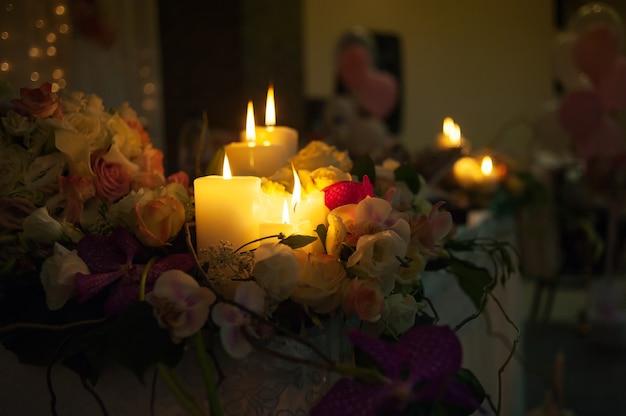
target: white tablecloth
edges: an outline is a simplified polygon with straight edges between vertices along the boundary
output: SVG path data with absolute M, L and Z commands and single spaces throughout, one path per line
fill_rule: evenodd
M 506 361 L 510 348 L 498 339 L 487 335 L 487 322 L 485 316 L 481 316 L 467 324 L 458 332 L 463 346 L 463 366 L 471 370 L 478 378 L 496 406 L 498 398 L 498 370 Z M 476 310 L 472 303 L 459 286 L 455 276 L 445 272 L 430 272 L 423 275 L 424 290 L 435 306 L 440 318 L 439 324 L 449 324 L 452 328 Z M 513 357 L 502 375 L 502 416 L 522 416 L 524 411 L 523 373 L 520 364 Z M 478 237 L 490 237 L 515 244 L 515 223 L 511 218 L 498 219 L 488 216 L 478 225 L 461 229 L 458 234 L 459 239 Z M 521 329 L 524 304 L 520 275 L 516 274 L 503 287 L 499 284 L 493 292 L 513 322 Z M 516 336 L 516 331 L 506 320 L 493 300 L 488 300 L 486 311 L 492 323 L 492 329 L 503 334 L 511 345 Z M 489 262 L 485 257 L 475 256 L 473 258 L 480 266 L 491 267 Z M 521 342 L 517 347 L 517 351 L 521 351 Z

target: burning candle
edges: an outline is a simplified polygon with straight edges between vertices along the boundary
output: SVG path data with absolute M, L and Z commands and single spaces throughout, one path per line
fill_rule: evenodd
M 449 117 L 446 117 L 443 122 L 442 133 L 437 136 L 437 147 L 441 149 L 460 148 L 467 148 L 467 140 L 461 136 L 461 131 L 459 125 L 455 123 L 453 119 Z
M 286 150 L 285 146 L 281 144 L 274 144 L 267 140 L 258 138 L 256 133 L 254 117 L 254 109 L 251 101 L 248 102 L 247 111 L 245 137 L 245 141 L 231 143 L 225 147 L 226 154 L 229 158 L 233 174 L 237 175 L 270 176 L 285 165 L 289 157 Z
M 257 177 L 245 176 L 231 176 L 228 156 L 225 156 L 223 172 L 223 176 L 214 175 L 197 178 L 194 182 L 197 250 L 205 249 L 212 245 L 216 245 L 221 241 L 229 241 L 237 248 L 258 238 L 259 226 L 261 179 Z
M 294 228 L 290 220 L 289 209 L 286 198 L 283 202 L 282 219 L 280 222 L 264 222 L 260 223 L 259 228 L 259 237 L 266 237 L 283 233 L 286 237 L 294 232 Z M 276 242 L 272 240 L 263 240 L 262 243 L 266 241 L 269 242 Z
M 276 109 L 274 95 L 274 87 L 270 85 L 267 92 L 265 115 L 265 126 L 255 126 L 255 132 L 257 140 L 261 142 L 266 142 L 275 145 L 280 145 L 284 147 L 287 159 L 296 155 L 298 151 L 298 134 L 295 129 L 285 126 L 276 126 Z M 242 134 L 242 140 L 245 140 L 246 134 L 245 130 Z

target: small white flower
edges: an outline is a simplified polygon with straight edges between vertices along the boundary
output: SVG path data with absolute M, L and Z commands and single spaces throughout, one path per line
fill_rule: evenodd
M 286 245 L 278 243 L 279 244 L 262 244 L 255 252 L 255 257 L 254 276 L 256 281 L 266 292 L 271 298 L 281 301 L 287 299 L 292 293 L 298 282 L 301 267 L 292 249 Z
M 348 258 L 347 265 L 349 267 L 358 266 L 358 269 L 371 277 L 380 277 L 394 272 L 400 263 L 398 258 L 402 259 L 406 256 L 408 245 L 397 233 L 391 230 L 387 230 L 372 234 L 361 236 L 357 242 L 356 251 Z
M 62 224 L 50 216 L 47 207 L 41 207 L 36 210 L 30 215 L 23 220 L 23 236 L 28 239 L 32 240 L 39 243 L 51 245 L 63 237 L 64 230 Z
M 74 295 L 74 280 L 77 273 L 90 274 L 87 264 L 78 256 L 76 249 L 71 251 L 56 242 L 53 248 L 53 255 L 45 260 L 41 268 L 40 278 L 46 294 L 47 305 L 50 310 L 58 310 Z
M 382 314 L 382 318 L 387 324 L 397 335 L 405 332 L 414 326 L 416 314 L 419 306 L 413 296 L 398 293 L 389 296 L 385 300 L 385 307 Z

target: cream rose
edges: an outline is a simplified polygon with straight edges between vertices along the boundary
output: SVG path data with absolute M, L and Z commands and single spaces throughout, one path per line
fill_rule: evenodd
M 347 264 L 348 267 L 355 267 L 361 272 L 371 277 L 376 277 L 385 275 L 394 272 L 400 263 L 398 258 L 402 259 L 406 256 L 407 250 L 407 243 L 395 232 L 390 230 L 386 230 L 375 234 L 364 235 L 360 237 L 357 243 L 356 250 L 348 259 Z
M 286 245 L 278 243 L 279 244 L 262 244 L 255 250 L 255 264 L 253 274 L 256 281 L 260 287 L 264 289 L 268 296 L 276 300 L 281 301 L 287 299 L 292 293 L 298 282 L 301 267 L 292 249 Z
M 385 300 L 385 307 L 382 316 L 383 321 L 397 334 L 404 333 L 415 325 L 415 319 L 419 304 L 416 301 L 413 296 L 398 293 L 389 296 Z
M 318 168 L 332 166 L 336 167 L 345 172 L 349 172 L 352 167 L 353 163 L 346 151 L 338 151 L 334 146 L 330 146 L 322 141 L 311 141 L 308 145 L 301 149 L 297 155 L 292 159 L 293 166 L 298 170 L 307 170 L 312 171 Z
M 140 156 L 142 152 L 142 147 L 141 138 L 137 131 L 133 130 L 127 123 L 126 121 L 119 116 L 119 114 L 115 114 L 107 121 L 107 125 L 113 136 L 113 143 L 118 145 L 121 152 L 124 156 L 130 160 Z
M 98 115 L 82 112 L 72 113 L 66 114 L 63 120 L 85 137 L 89 145 L 91 151 L 98 149 L 108 148 L 110 144 L 110 137 L 105 128 L 104 122 Z
M 76 250 L 71 251 L 56 242 L 53 248 L 53 255 L 49 257 L 43 262 L 40 277 L 44 289 L 46 293 L 46 299 L 49 310 L 59 310 L 74 294 L 74 280 L 77 273 L 90 274 L 88 267 L 78 255 Z
M 346 271 L 338 259 L 330 255 L 318 253 L 306 253 L 302 251 L 296 250 L 296 254 L 302 265 L 302 270 L 299 276 L 299 281 L 292 294 L 291 297 L 295 302 L 305 305 L 313 311 L 322 314 L 332 312 L 342 304 L 342 292 L 345 286 L 349 284 Z

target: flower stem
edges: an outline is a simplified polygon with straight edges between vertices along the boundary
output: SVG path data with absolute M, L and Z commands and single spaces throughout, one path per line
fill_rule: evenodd
M 25 328 L 47 330 L 64 330 L 85 325 L 97 324 L 105 322 L 107 318 L 96 319 L 79 321 L 62 324 L 55 325 L 51 324 L 44 324 L 25 322 L 20 322 L 5 326 L 0 328 L 0 333 L 7 332 L 17 329 L 21 329 Z
M 194 416 L 204 416 L 204 412 L 199 408 L 199 406 L 187 397 L 176 380 L 174 378 L 171 372 L 171 370 L 161 363 L 157 364 L 158 373 L 168 386 L 170 390 L 178 400 L 181 405 L 186 411 L 189 415 Z
M 15 242 L 17 240 L 17 236 L 13 234 L 8 234 L 0 236 L 0 244 L 11 243 Z
M 193 338 L 194 345 L 198 358 L 208 401 L 209 403 L 211 416 L 222 416 L 223 412 L 217 392 L 216 385 L 212 377 L 210 365 L 206 353 L 205 345 L 202 336 L 201 331 L 197 331 Z
M 140 301 L 144 301 L 145 299 L 146 282 L 149 271 L 158 258 L 156 257 L 152 257 L 145 266 L 142 272 L 140 283 L 140 291 L 139 293 L 140 297 Z

